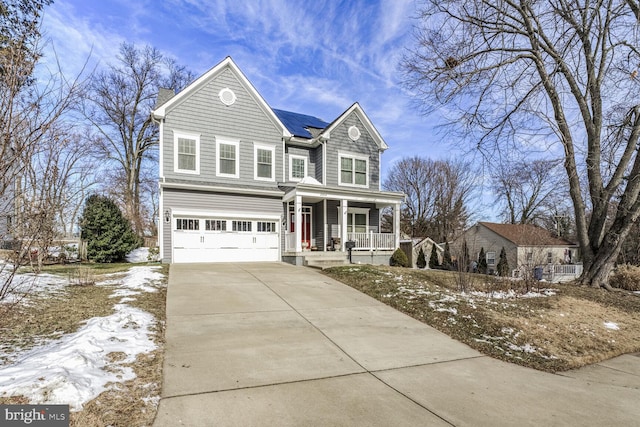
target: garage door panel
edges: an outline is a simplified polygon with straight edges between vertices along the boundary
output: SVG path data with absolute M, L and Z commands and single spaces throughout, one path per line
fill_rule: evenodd
M 202 230 L 173 230 L 173 263 L 223 262 L 240 262 L 279 261 L 279 234 L 271 231 L 274 227 L 269 226 L 268 232 L 262 231 L 266 229 L 261 224 L 259 232 L 258 222 L 266 220 L 239 220 L 231 217 L 226 225 L 226 230 L 216 231 Z M 243 225 L 243 231 L 232 231 L 232 222 L 252 222 L 251 231 L 247 230 L 248 225 Z M 206 218 L 197 218 L 201 224 L 206 224 Z M 272 220 L 268 220 L 273 224 L 277 224 Z

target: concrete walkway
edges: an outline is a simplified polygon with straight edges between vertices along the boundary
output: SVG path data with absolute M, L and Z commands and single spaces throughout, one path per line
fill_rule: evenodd
M 167 324 L 163 392 L 154 426 L 452 426 L 507 426 L 522 425 L 628 426 L 640 424 L 640 357 L 629 355 L 560 375 L 548 374 L 491 359 L 433 329 L 357 291 L 310 269 L 274 263 L 268 264 L 171 265 L 167 302 Z

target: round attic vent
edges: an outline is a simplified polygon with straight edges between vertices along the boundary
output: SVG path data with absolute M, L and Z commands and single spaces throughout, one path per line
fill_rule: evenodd
M 229 106 L 235 103 L 236 99 L 237 99 L 235 94 L 232 90 L 228 88 L 223 88 L 219 93 L 219 97 L 222 103 L 228 106 Z
M 361 134 L 360 130 L 355 126 L 351 126 L 348 130 L 348 135 L 351 140 L 356 141 L 360 138 Z

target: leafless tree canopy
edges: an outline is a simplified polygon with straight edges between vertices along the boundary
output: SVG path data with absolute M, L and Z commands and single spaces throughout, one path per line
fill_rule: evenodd
M 113 167 L 111 173 L 118 190 L 126 215 L 132 222 L 137 233 L 142 234 L 153 218 L 144 219 L 145 201 L 143 192 L 144 178 L 149 174 L 145 172 L 145 168 L 155 168 L 157 160 L 158 127 L 151 121 L 150 112 L 154 105 L 160 87 L 180 90 L 193 79 L 192 73 L 177 65 L 175 61 L 164 56 L 155 48 L 148 46 L 139 48 L 132 44 L 122 43 L 116 64 L 110 64 L 105 70 L 97 72 L 93 77 L 83 110 L 84 114 L 94 127 L 96 133 L 93 139 L 101 158 L 108 161 Z
M 563 201 L 567 196 L 558 173 L 560 164 L 556 161 L 536 159 L 527 161 L 515 161 L 498 164 L 492 172 L 492 185 L 496 198 L 496 203 L 500 208 L 505 222 L 513 224 L 525 224 L 530 223 L 542 226 L 546 218 L 555 211 L 557 207 L 563 205 Z
M 638 154 L 638 138 L 640 134 L 640 80 L 637 73 L 640 66 L 638 4 L 636 0 L 615 0 L 588 2 L 565 0 L 537 1 L 485 0 L 443 1 L 425 1 L 417 33 L 417 46 L 404 60 L 408 86 L 423 100 L 426 109 L 442 108 L 464 137 L 488 155 L 498 159 L 513 148 L 521 153 L 548 153 L 563 156 L 565 178 L 574 210 L 577 235 L 585 266 L 582 282 L 596 286 L 605 286 L 623 242 L 640 214 L 640 158 Z
M 401 221 L 402 232 L 411 236 L 422 237 L 430 237 L 436 241 L 443 242 L 453 238 L 456 232 L 461 230 L 465 227 L 469 215 L 467 205 L 472 194 L 473 184 L 473 174 L 469 164 L 462 162 L 435 160 L 419 157 L 412 157 L 403 159 L 393 165 L 383 183 L 383 187 L 387 190 L 404 192 L 407 196 L 403 209 Z

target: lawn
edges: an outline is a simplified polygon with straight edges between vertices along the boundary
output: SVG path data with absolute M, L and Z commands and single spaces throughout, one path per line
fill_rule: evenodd
M 0 403 L 63 403 L 71 405 L 71 426 L 147 426 L 152 424 L 160 397 L 164 339 L 167 266 L 140 264 L 87 264 L 79 266 L 48 266 L 38 277 L 22 272 L 18 276 L 28 293 L 18 304 L 0 303 Z
M 554 284 L 542 282 L 529 282 L 479 275 L 430 270 L 422 270 L 377 266 L 353 265 L 325 270 L 326 274 L 371 296 L 431 326 L 489 356 L 548 372 L 558 372 L 598 362 L 622 354 L 640 351 L 640 294 L 626 291 L 612 292 L 582 287 L 572 284 Z

